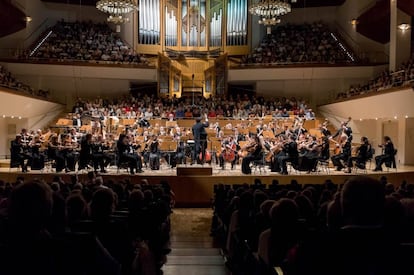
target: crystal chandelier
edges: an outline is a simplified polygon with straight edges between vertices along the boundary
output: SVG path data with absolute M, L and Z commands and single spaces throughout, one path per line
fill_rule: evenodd
M 96 8 L 101 11 L 106 13 L 109 14 L 107 21 L 114 24 L 119 25 L 125 23 L 129 21 L 129 18 L 126 18 L 125 15 L 134 11 L 138 10 L 138 7 L 134 0 L 101 0 L 96 3 Z
M 253 15 L 259 16 L 259 20 L 258 23 L 263 25 L 267 27 L 267 34 L 271 34 L 271 26 L 275 25 L 281 22 L 279 17 L 291 12 L 291 5 L 289 0 L 258 0 L 257 3 L 250 5 L 249 12 Z M 292 2 L 297 2 L 293 0 Z

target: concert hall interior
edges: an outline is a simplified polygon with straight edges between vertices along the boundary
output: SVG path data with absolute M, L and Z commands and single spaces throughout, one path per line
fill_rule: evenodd
M 5 274 L 24 274 L 32 268 L 42 274 L 233 274 L 237 275 L 298 274 L 413 274 L 408 258 L 414 255 L 414 217 L 412 209 L 414 194 L 414 88 L 413 30 L 414 2 L 410 0 L 28 0 L 0 0 L 0 210 L 0 258 L 6 259 Z M 28 265 L 21 265 L 18 249 L 23 247 L 29 241 L 30 253 L 42 250 Z M 62 258 L 83 251 L 70 267 Z M 49 251 L 53 244 L 59 247 L 54 255 Z M 343 252 L 351 248 L 355 253 L 351 256 Z M 52 267 L 49 260 L 53 258 L 59 263 Z

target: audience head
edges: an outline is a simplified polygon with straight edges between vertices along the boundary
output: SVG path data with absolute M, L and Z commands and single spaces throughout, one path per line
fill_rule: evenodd
M 9 216 L 11 223 L 16 230 L 34 233 L 44 230 L 51 217 L 53 202 L 51 189 L 45 184 L 39 181 L 32 181 L 30 182 L 21 184 L 15 187 L 11 194 L 9 205 Z
M 108 220 L 114 209 L 115 204 L 114 195 L 113 191 L 111 189 L 107 188 L 101 188 L 96 191 L 93 195 L 92 200 L 90 205 L 91 215 L 92 219 L 99 221 L 101 221 Z
M 345 184 L 341 193 L 341 208 L 345 226 L 378 226 L 383 224 L 385 196 L 383 185 L 378 181 L 372 178 L 365 176 L 360 176 L 349 179 Z

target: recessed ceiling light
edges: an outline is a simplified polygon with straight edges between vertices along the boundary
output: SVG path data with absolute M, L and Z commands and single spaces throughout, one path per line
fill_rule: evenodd
M 402 31 L 406 31 L 411 28 L 410 24 L 406 23 L 402 23 L 398 25 L 398 29 Z

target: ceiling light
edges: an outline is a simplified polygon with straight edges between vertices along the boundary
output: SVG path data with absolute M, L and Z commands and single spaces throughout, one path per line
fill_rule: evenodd
M 249 7 L 249 12 L 253 15 L 259 16 L 259 20 L 258 23 L 263 25 L 267 27 L 267 34 L 271 34 L 271 26 L 275 25 L 281 22 L 280 17 L 290 12 L 291 12 L 291 6 L 290 2 L 294 2 L 289 0 L 259 0 L 255 3 Z
M 351 25 L 355 26 L 359 23 L 358 19 L 353 18 L 351 21 Z
M 406 23 L 402 23 L 398 25 L 398 29 L 404 32 L 404 31 L 408 31 L 406 30 L 410 29 L 410 24 Z
M 101 0 L 96 3 L 96 8 L 101 11 L 109 14 L 107 21 L 119 25 L 127 22 L 130 20 L 126 16 L 127 14 L 138 10 L 138 7 L 134 0 Z

